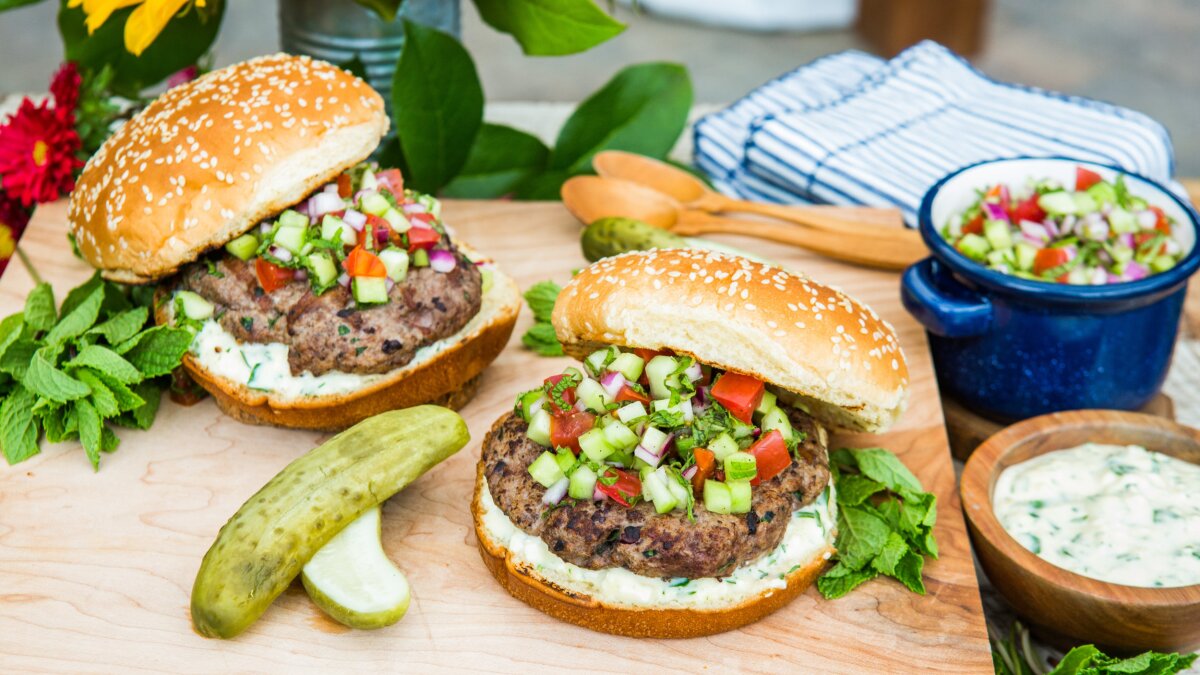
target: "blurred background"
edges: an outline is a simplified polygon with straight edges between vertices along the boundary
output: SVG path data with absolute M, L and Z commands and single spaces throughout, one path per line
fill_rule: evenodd
M 967 55 L 991 77 L 1102 99 L 1145 112 L 1164 123 L 1173 135 L 1180 175 L 1200 175 L 1200 6 L 1198 0 L 940 0 L 862 0 L 858 9 L 851 0 L 787 0 L 791 16 L 761 18 L 767 26 L 810 24 L 809 29 L 764 32 L 707 25 L 669 14 L 700 14 L 696 2 L 661 0 L 640 3 L 640 10 L 617 5 L 613 14 L 630 26 L 620 38 L 578 55 L 542 59 L 523 56 L 518 45 L 508 36 L 486 27 L 470 3 L 462 5 L 462 40 L 472 48 L 489 101 L 578 101 L 596 89 L 620 66 L 652 59 L 683 62 L 690 70 L 698 103 L 726 104 L 773 77 L 820 56 L 852 47 L 888 56 L 923 37 L 932 37 Z M 45 90 L 47 78 L 61 60 L 61 43 L 52 28 L 58 3 L 42 3 L 0 15 L 0 95 Z M 216 67 L 279 49 L 278 3 L 258 0 L 231 0 L 214 52 Z M 709 5 L 737 5 L 736 14 L 725 23 L 755 24 L 754 6 L 780 4 L 769 0 L 741 0 Z

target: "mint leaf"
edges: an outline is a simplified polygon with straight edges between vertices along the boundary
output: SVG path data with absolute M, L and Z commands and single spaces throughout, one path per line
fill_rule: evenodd
M 881 448 L 867 448 L 853 451 L 859 469 L 863 475 L 882 484 L 890 490 L 906 497 L 910 494 L 918 494 L 922 492 L 922 487 L 919 481 L 903 463 L 893 454 Z
M 530 349 L 541 356 L 560 356 L 565 355 L 562 346 L 558 341 L 553 326 L 544 322 L 537 322 L 531 326 L 521 338 L 523 344 Z
M 87 345 L 74 358 L 63 365 L 67 368 L 73 368 L 90 367 L 107 374 L 113 379 L 125 384 L 132 384 L 141 380 L 142 376 L 138 368 L 120 355 L 108 348 L 98 345 Z
M 502 125 L 484 123 L 475 138 L 463 167 L 452 181 L 442 191 L 443 197 L 479 199 L 498 198 L 512 193 L 524 182 L 545 168 L 550 151 L 541 140 L 527 133 Z
M 78 420 L 80 442 L 93 466 L 94 470 L 98 470 L 103 425 L 103 421 L 95 408 L 87 400 L 76 402 L 75 409 Z
M 148 318 L 148 309 L 144 307 L 138 307 L 120 313 L 90 329 L 87 334 L 101 335 L 110 344 L 115 345 L 134 337 L 145 325 Z
M 850 474 L 842 477 L 837 484 L 836 498 L 839 506 L 852 506 L 861 504 L 874 495 L 886 489 L 882 484 L 863 476 Z
M 33 331 L 45 331 L 53 327 L 57 320 L 57 316 L 52 287 L 47 283 L 43 282 L 36 285 L 27 297 L 24 312 L 24 321 Z
M 561 287 L 553 281 L 543 281 L 535 284 L 525 291 L 524 297 L 538 322 L 549 322 L 558 296 L 561 291 Z
M 471 56 L 457 40 L 449 35 L 405 19 L 403 43 L 393 79 L 393 120 L 402 153 L 408 168 L 405 183 L 422 192 L 436 192 L 451 181 L 464 166 L 483 118 L 483 91 Z
M 31 391 L 40 397 L 59 403 L 79 399 L 91 393 L 87 385 L 59 370 L 46 359 L 42 351 L 38 350 L 31 359 L 28 371 L 22 379 L 22 383 Z
M 0 356 L 14 343 L 21 337 L 25 325 L 23 313 L 17 313 L 7 317 L 0 322 Z
M 886 541 L 879 554 L 870 564 L 881 573 L 894 576 L 896 572 L 896 566 L 909 550 L 908 543 L 894 531 L 889 533 Z
M 6 396 L 0 406 L 0 445 L 9 465 L 21 462 L 38 453 L 38 429 L 32 409 L 37 397 L 23 386 L 17 385 L 15 389 Z
M 114 396 L 120 412 L 133 410 L 144 405 L 146 400 L 127 385 L 115 379 L 103 372 L 90 369 L 81 369 L 77 374 L 82 381 L 82 373 L 86 372 L 102 382 Z M 157 386 L 138 384 L 138 388 L 146 387 L 158 391 Z
M 908 549 L 896 564 L 893 572 L 888 574 L 902 583 L 911 591 L 923 596 L 926 592 L 923 582 L 922 574 L 924 559 L 920 554 Z
M 129 410 L 113 420 L 117 424 L 130 428 L 145 430 L 150 428 L 160 405 L 162 389 L 149 383 L 142 383 L 136 387 L 136 395 L 143 399 L 143 403 L 139 406 Z
M 119 404 L 112 390 L 108 388 L 106 384 L 89 369 L 82 369 L 75 373 L 77 378 L 91 389 L 90 400 L 101 416 L 105 418 L 117 416 L 121 412 Z
M 678 64 L 657 62 L 633 65 L 623 69 L 599 90 L 582 102 L 562 127 L 551 155 L 549 167 L 574 174 L 590 170 L 592 157 L 599 151 L 612 149 L 623 150 L 661 159 L 667 155 L 686 126 L 692 102 L 692 86 L 686 68 Z
M 95 324 L 99 314 L 104 295 L 103 287 L 96 289 L 74 309 L 68 314 L 64 314 L 57 324 L 47 333 L 44 339 L 47 344 L 56 345 L 75 337 L 81 335 Z
M 71 409 L 64 405 L 39 410 L 38 418 L 46 436 L 46 440 L 51 443 L 58 443 L 71 439 L 66 429 L 66 412 Z
M 591 0 L 474 0 L 482 19 L 496 30 L 513 35 L 526 55 L 537 56 L 567 55 L 585 51 L 618 35 L 625 29 L 624 25 L 603 11 Z
M 886 522 L 875 513 L 860 506 L 850 506 L 838 509 L 839 531 L 837 543 L 838 557 L 842 564 L 853 570 L 859 570 L 870 564 L 873 558 L 880 554 L 888 538 L 889 528 Z
M 97 288 L 101 288 L 106 285 L 97 271 L 85 282 L 69 291 L 64 299 L 60 309 L 61 316 L 65 316 L 70 313 L 92 294 Z
M 839 563 L 817 579 L 817 589 L 826 599 L 834 599 L 842 597 L 860 585 L 878 576 L 878 572 L 871 568 L 859 570 L 853 570 Z
M 165 326 L 157 326 L 143 332 L 115 348 L 116 352 L 125 356 L 126 360 L 137 368 L 145 378 L 152 378 L 169 373 L 178 366 L 182 357 L 187 351 L 193 339 L 191 331 Z
M 19 338 L 8 346 L 0 356 L 0 371 L 7 373 L 20 380 L 24 378 L 29 368 L 32 357 L 38 349 L 38 343 L 28 338 Z
M 100 442 L 100 451 L 107 453 L 115 452 L 120 443 L 120 439 L 109 426 L 103 426 Z

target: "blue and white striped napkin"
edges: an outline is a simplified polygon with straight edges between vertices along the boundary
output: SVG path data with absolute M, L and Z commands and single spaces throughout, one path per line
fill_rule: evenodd
M 696 161 L 724 192 L 743 197 L 783 203 L 861 204 L 900 207 L 909 225 L 915 225 L 917 208 L 925 191 L 948 172 L 982 160 L 1018 156 L 1065 156 L 1115 165 L 1169 184 L 1175 163 L 1168 133 L 1161 124 L 1138 112 L 1094 100 L 993 81 L 937 43 L 924 42 L 886 62 L 852 51 L 816 61 L 762 87 L 732 106 L 698 122 L 695 133 Z

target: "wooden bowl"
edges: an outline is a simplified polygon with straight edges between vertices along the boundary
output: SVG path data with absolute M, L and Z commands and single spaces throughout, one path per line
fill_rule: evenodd
M 992 509 L 992 491 L 1000 473 L 1009 466 L 1052 451 L 1071 448 L 1089 442 L 1112 444 L 1135 444 L 1200 465 L 1200 432 L 1161 418 L 1143 414 L 1102 410 L 1087 410 L 1048 414 L 1011 425 L 987 439 L 971 456 L 960 479 L 962 502 L 975 552 L 990 580 L 1023 618 L 1043 633 L 1071 638 L 1074 643 L 1090 643 L 1122 653 L 1148 650 L 1189 652 L 1200 648 L 1200 584 L 1171 588 L 1132 587 L 1096 580 L 1070 572 L 1043 560 L 1008 535 Z

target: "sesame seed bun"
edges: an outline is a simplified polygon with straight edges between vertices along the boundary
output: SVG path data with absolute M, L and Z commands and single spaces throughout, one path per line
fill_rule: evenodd
M 168 276 L 209 249 L 220 246 L 288 207 L 370 155 L 389 128 L 382 98 L 361 79 L 328 63 L 303 57 L 278 54 L 235 64 L 168 90 L 112 135 L 86 165 L 71 197 L 68 218 L 81 254 L 106 278 L 125 283 L 148 283 Z
M 889 427 L 905 409 L 909 371 L 892 327 L 872 310 L 838 290 L 774 266 L 716 252 L 691 249 L 662 249 L 622 254 L 596 262 L 578 274 L 560 293 L 551 320 L 567 353 L 580 359 L 607 343 L 630 348 L 669 349 L 717 367 L 757 377 L 792 395 L 784 397 L 827 426 L 875 432 Z

